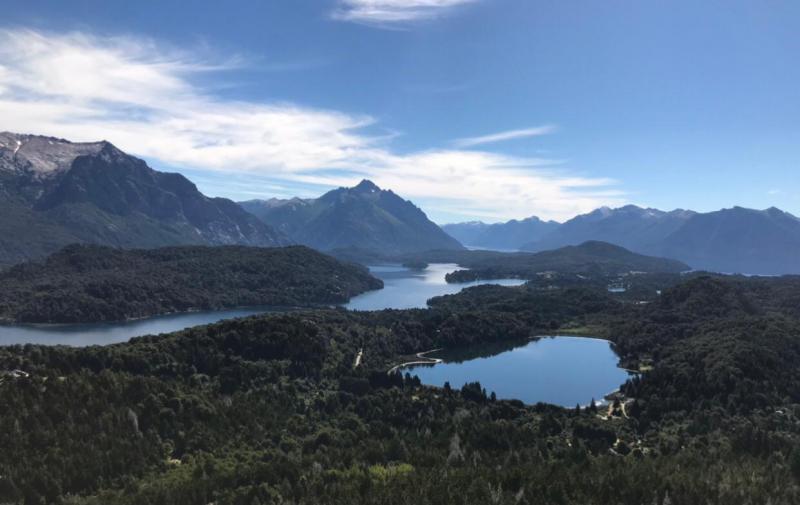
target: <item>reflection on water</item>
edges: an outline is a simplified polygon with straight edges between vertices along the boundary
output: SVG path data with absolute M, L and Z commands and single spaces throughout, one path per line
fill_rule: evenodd
M 110 323 L 47 325 L 0 325 L 0 345 L 24 344 L 29 343 L 48 345 L 59 345 L 80 346 L 113 344 L 127 341 L 136 336 L 174 332 L 190 327 L 209 324 L 225 319 L 241 317 L 267 312 L 269 307 L 186 313 L 166 315 L 131 321 Z
M 165 315 L 127 322 L 57 325 L 0 325 L 0 345 L 27 344 L 84 346 L 91 345 L 102 345 L 123 342 L 137 336 L 172 332 L 195 326 L 210 324 L 221 320 L 248 316 L 271 311 L 286 310 L 267 307 L 246 308 Z M 384 289 L 365 293 L 352 299 L 345 307 L 357 310 L 376 310 L 388 308 L 424 308 L 428 299 L 436 296 L 455 293 L 467 287 L 490 282 L 482 281 L 460 284 L 447 284 L 444 279 L 446 274 L 459 268 L 454 264 L 433 264 L 424 270 L 410 270 L 398 265 L 389 265 L 370 267 L 371 273 L 385 281 Z M 506 285 L 522 284 L 520 280 L 489 281 Z
M 430 264 L 426 270 L 411 270 L 397 266 L 378 266 L 370 267 L 370 272 L 384 281 L 384 289 L 365 293 L 353 298 L 345 307 L 354 310 L 378 310 L 390 308 L 398 309 L 425 308 L 429 299 L 438 296 L 456 293 L 466 288 L 484 284 L 496 284 L 508 286 L 520 285 L 525 281 L 517 279 L 482 280 L 465 283 L 448 284 L 445 279 L 445 275 L 459 269 L 457 264 Z
M 500 344 L 495 344 L 431 353 L 426 356 L 443 359 L 442 363 L 435 365 L 418 365 L 407 367 L 403 371 L 419 376 L 422 383 L 442 387 L 446 381 L 454 388 L 461 388 L 465 383 L 479 381 L 489 394 L 493 390 L 500 399 L 518 399 L 530 404 L 542 402 L 571 407 L 577 404 L 586 405 L 594 398 L 599 401 L 607 394 L 617 389 L 629 376 L 628 372 L 618 367 L 618 357 L 614 352 L 610 342 L 598 339 L 574 337 L 546 337 L 537 340 Z

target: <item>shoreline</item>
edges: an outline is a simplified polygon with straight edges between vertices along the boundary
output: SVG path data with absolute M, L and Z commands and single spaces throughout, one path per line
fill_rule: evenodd
M 430 365 L 438 364 L 443 362 L 443 360 L 439 358 L 434 358 L 426 357 L 425 354 L 429 354 L 435 352 L 443 350 L 443 348 L 438 348 L 421 352 L 414 354 L 417 360 L 408 361 L 392 366 L 387 372 L 387 374 L 391 374 L 395 373 L 401 369 L 408 366 L 429 364 Z
M 311 302 L 303 304 L 284 305 L 278 304 L 232 305 L 224 305 L 214 308 L 192 307 L 185 310 L 167 311 L 128 317 L 121 319 L 72 322 L 35 322 L 21 321 L 15 318 L 6 316 L 0 316 L 0 326 L 41 328 L 88 325 L 117 325 L 173 316 L 188 315 L 200 313 L 207 313 L 233 311 L 257 311 L 250 316 L 268 313 L 291 312 L 306 310 L 323 310 L 343 307 L 357 297 L 372 292 L 385 289 L 381 288 L 369 289 L 351 296 L 344 301 L 332 302 Z M 251 317 L 247 316 L 237 316 L 229 319 L 235 319 L 239 317 Z
M 155 313 L 155 314 L 130 317 L 124 319 L 72 322 L 24 322 L 9 318 L 0 317 L 0 329 L 4 326 L 9 327 L 50 328 L 91 325 L 121 325 L 143 321 L 178 316 L 207 313 L 218 313 L 232 311 L 254 311 L 254 313 L 247 316 L 237 316 L 219 320 L 236 319 L 242 317 L 272 313 L 284 313 L 308 310 L 334 310 L 341 305 L 323 303 L 305 305 L 236 305 L 210 309 L 200 308 L 192 308 L 185 310 Z
M 435 365 L 443 362 L 443 360 L 439 358 L 431 358 L 424 355 L 443 350 L 445 348 L 437 348 L 413 354 L 418 359 L 410 361 L 406 361 L 392 366 L 386 373 L 394 373 L 399 369 L 408 366 L 427 364 Z M 574 335 L 536 335 L 527 337 L 527 341 L 541 340 L 547 338 L 571 338 L 582 339 L 601 340 L 606 341 L 613 345 L 613 342 L 605 338 Z M 622 367 L 617 367 L 627 371 L 628 370 Z
M 417 359 L 402 362 L 391 367 L 387 372 L 388 375 L 399 372 L 402 368 L 417 365 L 434 365 L 444 362 L 439 358 L 431 358 L 424 355 L 443 350 L 445 348 L 437 348 L 417 353 L 414 355 Z M 615 389 L 601 396 L 599 400 L 595 399 L 595 405 L 599 407 L 603 407 L 613 404 L 612 399 L 616 397 L 620 398 L 623 403 L 630 399 L 621 392 L 621 385 Z M 576 339 L 599 340 L 607 342 L 613 347 L 614 342 L 606 338 L 582 335 L 557 335 L 537 335 L 528 337 L 527 341 L 533 341 L 548 338 L 571 338 Z M 617 365 L 618 368 L 626 372 L 630 375 L 640 375 L 646 372 L 639 370 L 634 370 L 621 366 Z M 590 404 L 581 405 L 581 408 L 587 408 Z M 565 409 L 571 408 L 570 407 L 555 405 Z M 436 386 L 424 385 L 426 387 L 439 388 Z

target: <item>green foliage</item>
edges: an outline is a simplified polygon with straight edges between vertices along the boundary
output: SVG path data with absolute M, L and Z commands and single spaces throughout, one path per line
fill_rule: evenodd
M 596 289 L 574 288 L 545 291 L 532 287 L 505 288 L 486 286 L 435 300 L 432 309 L 354 313 L 341 310 L 322 310 L 252 317 L 106 347 L 75 348 L 30 346 L 0 348 L 0 370 L 24 369 L 31 377 L 6 378 L 0 382 L 0 503 L 123 504 L 317 504 L 457 503 L 706 504 L 797 503 L 800 499 L 800 371 L 800 319 L 795 302 L 800 292 L 799 279 L 752 279 L 699 276 L 667 289 L 649 305 L 633 304 Z M 648 363 L 652 369 L 628 381 L 611 417 L 606 406 L 570 409 L 493 399 L 479 383 L 467 384 L 460 390 L 423 387 L 413 378 L 385 372 L 406 355 L 437 347 L 497 343 L 578 323 L 604 328 L 626 364 Z M 363 348 L 363 364 L 353 370 L 353 357 Z
M 260 248 L 237 246 L 217 247 L 189 246 L 147 250 L 123 250 L 97 246 L 72 245 L 51 256 L 43 262 L 19 265 L 0 274 L 0 318 L 22 322 L 53 323 L 110 321 L 192 310 L 209 310 L 229 307 L 264 305 L 287 306 L 340 303 L 361 292 L 382 287 L 382 282 L 372 276 L 362 267 L 344 263 L 304 247 Z
M 505 253 L 490 251 L 435 251 L 405 256 L 417 261 L 438 262 L 453 262 L 470 269 L 457 271 L 447 275 L 448 282 L 464 282 L 480 279 L 493 279 L 515 277 L 534 280 L 539 279 L 546 274 L 548 278 L 555 274 L 581 274 L 593 277 L 614 276 L 631 272 L 668 273 L 677 273 L 688 270 L 688 266 L 678 261 L 637 254 L 618 246 L 603 242 L 589 241 L 577 246 L 568 246 L 553 250 L 536 253 Z

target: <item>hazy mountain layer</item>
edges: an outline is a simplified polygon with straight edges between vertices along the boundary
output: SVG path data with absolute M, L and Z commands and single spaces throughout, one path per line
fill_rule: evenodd
M 706 213 L 679 210 L 667 212 L 628 205 L 617 209 L 602 208 L 569 220 L 547 235 L 524 246 L 525 250 L 539 251 L 579 244 L 588 240 L 598 240 L 620 245 L 638 253 L 672 258 L 686 262 L 696 269 L 753 274 L 775 274 L 800 273 L 800 219 L 778 209 L 757 210 L 738 207 Z
M 544 221 L 534 216 L 521 220 L 511 220 L 504 223 L 489 224 L 477 221 L 442 225 L 443 230 L 466 246 L 471 247 L 496 250 L 519 250 L 525 245 L 538 240 L 558 228 L 559 224 L 554 221 Z
M 651 253 L 657 252 L 659 244 L 668 236 L 682 226 L 694 213 L 690 211 L 677 210 L 669 212 L 629 205 L 615 209 L 604 207 L 587 214 L 580 215 L 564 223 L 551 232 L 537 239 L 533 237 L 523 248 L 527 250 L 546 250 L 569 245 L 575 245 L 590 240 L 610 242 L 635 251 Z

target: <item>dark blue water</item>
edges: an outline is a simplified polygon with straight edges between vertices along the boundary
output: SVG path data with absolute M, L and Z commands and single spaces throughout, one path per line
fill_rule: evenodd
M 165 315 L 127 322 L 60 325 L 0 325 L 0 345 L 9 345 L 30 343 L 48 345 L 68 345 L 72 346 L 103 345 L 127 341 L 136 336 L 174 332 L 187 328 L 217 322 L 221 320 L 247 316 L 277 310 L 261 307 Z M 484 281 L 460 284 L 447 284 L 444 279 L 446 274 L 457 269 L 457 264 L 434 264 L 421 271 L 414 271 L 398 266 L 371 267 L 372 274 L 384 280 L 384 289 L 363 294 L 352 299 L 345 307 L 356 310 L 378 310 L 388 308 L 406 308 L 425 307 L 428 299 L 435 296 L 455 293 L 467 287 L 488 282 Z M 502 280 L 490 282 L 507 285 L 522 284 L 521 280 Z
M 441 358 L 444 362 L 434 365 L 422 365 L 406 367 L 400 370 L 419 376 L 424 384 L 442 387 L 446 381 L 454 388 L 461 388 L 465 383 L 479 381 L 489 395 L 493 390 L 500 399 L 518 399 L 529 404 L 544 402 L 569 407 L 589 404 L 593 398 L 599 402 L 607 394 L 619 388 L 629 377 L 629 373 L 618 367 L 618 358 L 608 341 L 596 339 L 575 337 L 546 337 L 524 343 L 515 348 L 492 346 L 467 350 L 426 354 L 427 357 Z

